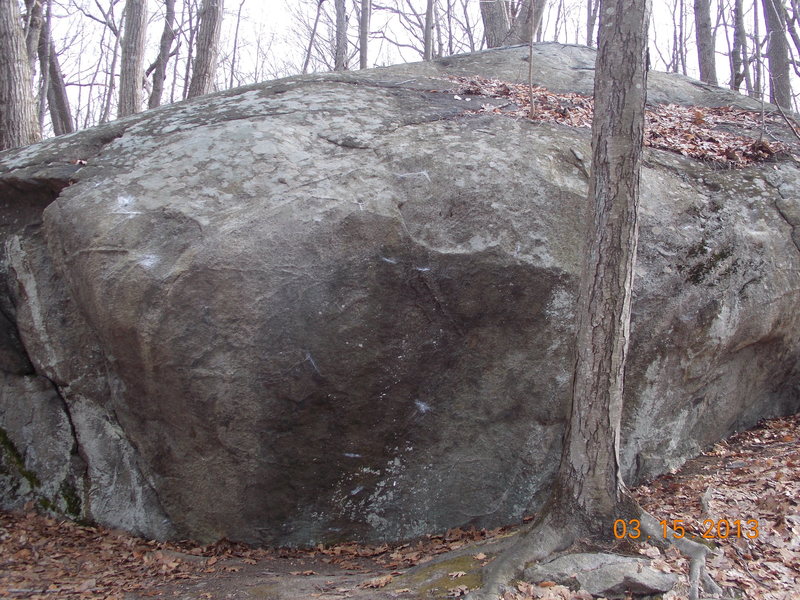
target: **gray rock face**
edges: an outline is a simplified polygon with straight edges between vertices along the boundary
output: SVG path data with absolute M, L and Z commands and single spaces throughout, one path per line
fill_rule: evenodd
M 51 422 L 71 421 L 71 437 L 81 459 L 83 516 L 155 537 L 227 538 L 258 543 L 302 544 L 347 539 L 399 539 L 465 524 L 485 526 L 514 521 L 540 505 L 558 462 L 570 381 L 575 296 L 584 244 L 589 131 L 465 113 L 483 100 L 456 100 L 447 73 L 526 79 L 525 50 L 510 49 L 428 63 L 349 74 L 295 78 L 239 89 L 167 107 L 0 156 L 0 207 L 14 225 L 3 228 L 0 364 L 9 377 L 46 377 L 62 397 Z M 634 482 L 672 468 L 710 443 L 763 417 L 798 410 L 800 252 L 792 238 L 800 221 L 797 166 L 787 161 L 736 171 L 723 171 L 665 152 L 648 151 L 643 179 L 640 249 L 622 455 L 625 477 Z M 543 44 L 538 54 L 545 86 L 582 91 L 591 85 L 591 50 Z M 18 384 L 1 398 L 0 426 L 7 430 L 37 397 Z M 671 78 L 679 98 L 710 105 L 741 98 Z M 31 470 L 49 427 L 43 419 L 34 436 L 15 440 L 22 462 Z
M 524 577 L 525 581 L 539 582 L 547 580 L 568 586 L 573 584 L 597 597 L 620 598 L 626 597 L 628 592 L 638 595 L 646 595 L 664 593 L 671 590 L 677 582 L 677 575 L 659 571 L 649 565 L 649 560 L 612 554 L 594 553 L 578 553 L 560 557 L 545 563 L 539 563 L 525 570 Z

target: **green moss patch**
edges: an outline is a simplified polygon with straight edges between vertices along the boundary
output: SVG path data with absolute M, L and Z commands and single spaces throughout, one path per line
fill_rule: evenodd
M 443 599 L 448 598 L 448 591 L 461 586 L 465 586 L 470 589 L 476 589 L 482 585 L 482 574 L 481 567 L 483 563 L 472 556 L 468 554 L 451 558 L 440 562 L 436 562 L 418 567 L 401 576 L 395 578 L 391 585 L 390 589 L 399 589 L 408 588 L 417 594 L 417 598 Z M 465 573 L 460 576 L 450 576 L 457 573 Z
M 8 461 L 29 484 L 32 489 L 40 487 L 41 483 L 36 474 L 30 470 L 26 469 L 23 457 L 9 437 L 6 431 L 0 427 L 0 449 Z

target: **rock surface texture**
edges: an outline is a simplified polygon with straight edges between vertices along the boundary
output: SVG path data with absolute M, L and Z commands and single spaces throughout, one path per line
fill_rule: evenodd
M 353 73 L 299 77 L 221 92 L 0 155 L 0 442 L 0 499 L 7 508 L 35 499 L 46 506 L 149 536 L 280 544 L 400 539 L 463 525 L 489 526 L 516 521 L 543 501 L 558 460 L 570 386 L 574 304 L 584 245 L 589 130 L 465 112 L 488 100 L 455 97 L 449 75 L 477 75 L 521 82 L 527 79 L 526 49 L 513 48 L 419 64 Z M 722 170 L 678 155 L 648 150 L 643 174 L 640 251 L 621 458 L 627 481 L 639 481 L 670 469 L 728 433 L 800 408 L 798 342 L 800 335 L 800 170 L 789 158 L 741 170 Z M 591 92 L 594 53 L 585 48 L 549 44 L 536 47 L 537 82 L 557 91 Z M 749 100 L 681 77 L 652 73 L 650 100 L 724 106 Z

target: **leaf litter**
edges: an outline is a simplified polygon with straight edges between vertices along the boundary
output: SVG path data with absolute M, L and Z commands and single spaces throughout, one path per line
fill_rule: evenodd
M 766 124 L 780 128 L 784 127 L 783 116 L 762 113 L 730 107 L 700 107 L 671 104 L 659 104 L 646 109 L 645 145 L 707 162 L 725 168 L 743 167 L 782 154 L 788 154 L 792 149 L 790 145 L 776 139 L 765 140 L 764 131 Z M 448 79 L 457 83 L 455 98 L 474 96 L 506 100 L 501 103 L 491 102 L 483 103 L 479 109 L 466 111 L 475 114 L 497 114 L 515 118 L 523 118 L 545 123 L 554 123 L 581 128 L 591 128 L 594 108 L 594 98 L 576 93 L 555 93 L 544 87 L 513 83 L 478 77 L 452 77 Z M 744 135 L 736 132 L 747 132 L 755 135 Z
M 146 540 L 115 530 L 43 516 L 29 508 L 22 512 L 0 512 L 0 598 L 125 600 L 130 598 L 175 597 L 182 590 L 201 583 L 210 591 L 196 598 L 232 598 L 216 588 L 265 566 L 295 581 L 310 580 L 325 568 L 329 577 L 348 572 L 353 582 L 341 585 L 341 577 L 307 596 L 332 600 L 340 598 L 413 598 L 413 592 L 407 588 L 392 588 L 393 581 L 406 570 L 450 551 L 465 549 L 514 530 L 508 527 L 490 530 L 456 529 L 403 544 L 363 545 L 352 543 L 303 549 L 261 549 L 224 540 L 207 546 Z M 689 535 L 702 535 L 704 519 L 715 521 L 758 520 L 759 536 L 704 540 L 716 549 L 707 562 L 710 574 L 731 596 L 757 600 L 797 600 L 800 587 L 800 415 L 764 421 L 757 427 L 718 443 L 674 473 L 666 474 L 634 491 L 642 506 L 659 520 L 680 520 Z M 677 588 L 664 596 L 664 600 L 682 600 L 687 597 L 687 561 L 673 548 L 662 549 L 642 543 L 638 551 L 653 560 L 654 568 L 681 576 Z M 574 591 L 553 582 L 522 582 L 506 594 L 504 600 L 589 600 L 592 596 L 582 590 Z M 449 597 L 462 597 L 469 589 L 459 583 L 462 571 L 451 571 L 446 574 L 453 582 Z M 473 557 L 482 561 L 488 557 L 477 546 Z

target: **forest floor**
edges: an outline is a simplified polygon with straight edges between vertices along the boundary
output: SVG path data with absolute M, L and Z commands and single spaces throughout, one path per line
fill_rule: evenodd
M 457 530 L 399 545 L 365 546 L 350 544 L 305 550 L 252 548 L 224 541 L 208 546 L 150 541 L 117 531 L 55 519 L 29 511 L 21 513 L 0 513 L 0 598 L 144 600 L 151 598 L 190 600 L 375 600 L 460 597 L 476 580 L 468 565 L 485 564 L 493 541 L 515 533 L 515 527 L 487 531 Z M 717 549 L 708 561 L 709 572 L 730 597 L 758 600 L 800 600 L 800 415 L 768 421 L 719 443 L 678 470 L 634 490 L 639 501 L 659 520 L 684 527 L 688 536 L 703 537 Z M 638 551 L 651 558 L 656 569 L 681 575 L 678 586 L 663 599 L 678 600 L 686 597 L 687 561 L 672 549 L 662 550 L 643 542 Z M 572 592 L 552 582 L 532 582 L 507 595 L 509 600 L 549 599 L 554 600 L 591 599 L 585 592 Z

